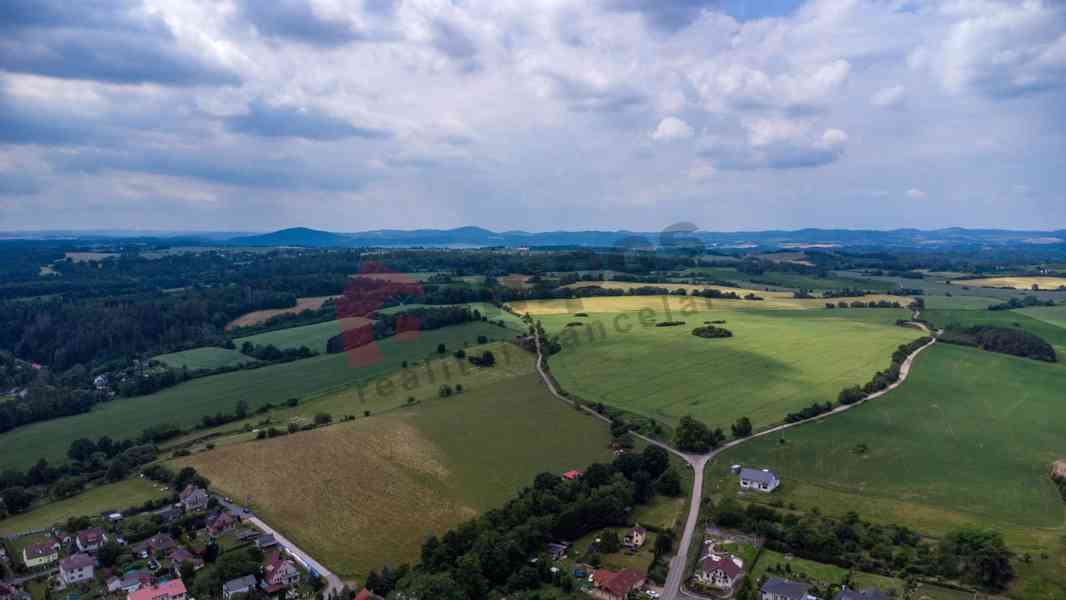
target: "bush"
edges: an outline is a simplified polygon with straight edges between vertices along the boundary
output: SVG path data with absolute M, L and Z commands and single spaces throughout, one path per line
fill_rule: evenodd
M 1057 358 L 1054 348 L 1042 338 L 1023 330 L 991 326 L 979 326 L 967 327 L 949 326 L 941 337 L 944 342 L 961 345 L 975 346 L 987 351 L 1001 353 L 1048 362 L 1056 362 Z
M 728 338 L 734 336 L 730 330 L 712 325 L 705 325 L 694 329 L 691 334 L 705 338 Z

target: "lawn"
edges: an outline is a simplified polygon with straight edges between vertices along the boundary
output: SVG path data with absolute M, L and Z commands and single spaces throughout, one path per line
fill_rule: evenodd
M 509 339 L 513 331 L 485 323 L 470 323 L 421 333 L 412 339 L 392 338 L 375 343 L 380 354 L 358 364 L 350 364 L 348 354 L 329 354 L 287 363 L 199 378 L 148 396 L 116 399 L 98 406 L 89 413 L 32 424 L 0 435 L 0 468 L 26 469 L 42 457 L 54 462 L 63 462 L 70 442 L 80 437 L 97 438 L 104 435 L 117 439 L 136 437 L 146 428 L 163 423 L 172 423 L 186 428 L 198 424 L 203 415 L 232 411 L 239 400 L 245 400 L 252 410 L 269 402 L 279 404 L 290 398 L 303 398 L 345 388 L 372 379 L 397 368 L 404 361 L 421 360 L 434 355 L 439 342 L 456 349 L 467 343 L 475 343 L 479 334 L 498 339 Z
M 804 508 L 816 507 L 832 515 L 854 510 L 875 522 L 904 524 L 934 537 L 967 525 L 999 529 L 1019 556 L 1026 551 L 1036 557 L 1031 564 L 1018 566 L 1017 598 L 1060 598 L 1066 595 L 1060 576 L 1066 566 L 1063 550 L 1063 502 L 1047 474 L 1051 462 L 1066 455 L 1066 405 L 1062 401 L 1062 390 L 1066 388 L 1066 372 L 1059 366 L 940 343 L 918 357 L 907 383 L 885 396 L 848 412 L 777 435 L 751 441 L 729 451 L 709 465 L 705 491 L 715 497 L 738 495 L 736 480 L 729 472 L 729 464 L 741 464 L 774 469 L 784 482 L 772 498 Z M 869 446 L 864 453 L 855 451 L 859 443 Z
M 464 520 L 502 504 L 541 471 L 557 473 L 611 459 L 609 431 L 597 419 L 574 410 L 548 394 L 537 375 L 530 373 L 379 417 L 356 420 L 309 432 L 221 447 L 180 460 L 179 465 L 192 464 L 228 496 L 250 500 L 258 514 L 331 568 L 348 577 L 364 577 L 368 570 L 416 560 L 426 535 L 440 533 Z
M 207 369 L 236 366 L 243 364 L 257 362 L 256 359 L 243 354 L 239 351 L 217 347 L 203 347 L 184 351 L 155 356 L 154 358 L 169 367 L 177 369 L 186 368 L 190 370 Z
M 511 307 L 518 314 L 529 314 L 535 317 L 543 315 L 572 315 L 579 312 L 600 313 L 637 312 L 646 309 L 669 319 L 670 314 L 712 308 L 739 310 L 757 310 L 776 309 L 793 310 L 812 309 L 825 310 L 826 300 L 818 298 L 794 299 L 791 293 L 755 291 L 757 295 L 765 299 L 760 301 L 717 299 L 711 299 L 694 296 L 645 296 L 589 297 L 565 299 L 522 301 L 512 303 Z M 860 298 L 834 299 L 833 302 L 859 300 L 866 302 L 885 300 L 905 305 L 910 303 L 911 298 L 886 295 L 874 294 Z M 656 287 L 694 287 L 700 289 L 713 288 L 727 292 L 748 293 L 744 290 L 714 286 L 692 286 L 688 284 L 656 284 Z
M 168 493 L 159 490 L 157 485 L 139 478 L 133 478 L 116 483 L 99 486 L 71 498 L 40 505 L 28 512 L 0 520 L 0 536 L 14 534 L 46 527 L 59 523 L 63 523 L 72 516 L 93 516 L 108 511 L 116 511 L 140 505 L 149 500 L 162 497 Z
M 764 548 L 751 572 L 751 577 L 756 581 L 765 574 L 816 583 L 821 587 L 831 584 L 839 584 L 843 582 L 849 570 L 833 565 L 815 562 L 786 555 Z M 853 571 L 851 588 L 862 590 L 873 586 L 885 592 L 894 590 L 898 593 L 902 592 L 903 582 L 897 579 L 873 574 Z M 771 568 L 782 569 L 787 566 L 786 574 L 767 572 Z
M 842 388 L 867 382 L 876 371 L 887 368 L 895 348 L 920 336 L 917 331 L 894 326 L 895 321 L 909 314 L 900 309 L 859 309 L 790 311 L 717 309 L 685 314 L 675 310 L 669 316 L 661 309 L 643 321 L 649 323 L 666 320 L 684 320 L 686 325 L 670 327 L 643 326 L 640 313 L 590 313 L 586 319 L 562 315 L 544 315 L 539 317 L 550 334 L 559 334 L 563 349 L 550 360 L 552 371 L 564 389 L 589 402 L 601 402 L 675 425 L 681 416 L 692 415 L 725 430 L 738 418 L 748 416 L 757 428 L 781 422 L 787 414 L 818 402 L 834 401 Z M 705 339 L 690 334 L 693 328 L 707 321 L 723 320 L 735 336 L 724 339 Z M 566 327 L 571 321 L 584 323 L 579 327 Z
M 1034 307 L 1022 309 L 1015 311 L 1024 314 L 1029 317 L 1036 319 L 1057 327 L 1066 331 L 1066 304 L 1052 307 Z

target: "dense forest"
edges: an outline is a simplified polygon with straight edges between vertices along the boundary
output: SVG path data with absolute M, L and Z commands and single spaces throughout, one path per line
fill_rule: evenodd
M 942 342 L 977 347 L 987 351 L 1008 354 L 1048 362 L 1057 362 L 1056 352 L 1050 344 L 1038 336 L 1023 330 L 1004 327 L 984 326 L 961 327 L 949 325 L 940 337 Z

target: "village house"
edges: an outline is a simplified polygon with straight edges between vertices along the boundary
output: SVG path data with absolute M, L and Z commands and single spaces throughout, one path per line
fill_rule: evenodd
M 780 481 L 773 472 L 766 469 L 761 470 L 748 468 L 742 468 L 740 472 L 740 487 L 744 490 L 754 490 L 767 493 L 774 491 L 780 485 Z
M 810 588 L 808 584 L 774 577 L 770 577 L 764 584 L 760 590 L 761 596 L 761 600 L 818 600 L 808 592 Z
M 136 591 L 142 587 L 149 586 L 152 580 L 150 572 L 144 569 L 140 569 L 127 572 L 121 578 L 113 577 L 107 580 L 107 588 L 109 592 L 114 593 L 121 592 L 127 594 Z
M 643 546 L 647 538 L 647 531 L 638 524 L 627 534 L 623 537 L 623 545 L 633 548 L 639 548 Z
M 46 567 L 57 561 L 59 556 L 59 550 L 61 546 L 58 541 L 52 539 L 46 542 L 30 544 L 23 549 L 23 562 L 27 568 L 33 569 L 34 568 Z
M 256 546 L 261 550 L 269 549 L 278 545 L 278 542 L 272 534 L 265 534 L 258 537 L 255 542 Z
M 184 514 L 183 510 L 178 506 L 170 506 L 160 510 L 155 513 L 159 516 L 164 525 L 169 525 L 181 519 Z
M 180 494 L 179 498 L 181 503 L 187 511 L 193 511 L 206 509 L 209 501 L 209 497 L 205 490 L 196 486 L 189 484 Z
M 185 586 L 181 579 L 174 579 L 155 586 L 142 587 L 134 592 L 127 594 L 127 600 L 186 600 L 187 595 L 187 591 Z
M 177 547 L 177 544 L 172 537 L 164 533 L 160 533 L 134 546 L 133 549 L 140 558 L 148 558 L 162 553 L 166 553 Z
M 91 528 L 78 532 L 75 538 L 75 544 L 79 551 L 90 553 L 97 551 L 108 539 L 103 530 L 99 528 Z
M 700 560 L 700 566 L 695 575 L 696 579 L 702 584 L 726 591 L 732 591 L 744 576 L 743 560 L 731 555 L 720 555 L 712 553 Z
M 566 480 L 574 480 L 578 479 L 583 476 L 584 472 L 580 470 L 570 470 L 562 473 L 562 478 Z
M 175 575 L 180 576 L 180 569 L 184 563 L 190 563 L 195 571 L 203 568 L 205 563 L 203 559 L 195 555 L 184 547 L 177 547 L 170 552 L 167 557 L 172 563 Z
M 222 593 L 225 600 L 229 600 L 234 594 L 247 594 L 256 588 L 257 581 L 255 575 L 248 575 L 225 582 L 222 587 Z
M 594 588 L 587 591 L 589 594 L 602 600 L 624 600 L 630 592 L 644 585 L 646 579 L 644 575 L 634 569 L 625 569 L 618 572 L 614 572 L 607 570 L 595 570 L 591 577 Z
M 885 593 L 875 588 L 869 588 L 861 591 L 849 589 L 845 587 L 834 596 L 834 600 L 888 600 L 889 596 Z
M 209 520 L 207 526 L 208 531 L 210 535 L 216 537 L 234 527 L 238 522 L 236 518 L 227 512 L 223 511 Z
M 60 566 L 59 570 L 60 580 L 66 585 L 72 585 L 91 580 L 94 578 L 95 559 L 90 555 L 83 553 L 76 553 L 60 561 Z
M 301 574 L 293 561 L 283 558 L 280 552 L 274 552 L 263 566 L 263 579 L 260 586 L 267 594 L 274 594 L 298 583 Z

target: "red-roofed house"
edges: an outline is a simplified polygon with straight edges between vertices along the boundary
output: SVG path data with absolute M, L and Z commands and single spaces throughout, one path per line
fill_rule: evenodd
M 744 576 L 743 561 L 731 555 L 720 555 L 712 553 L 702 559 L 695 576 L 700 583 L 722 590 L 731 591 Z
M 625 569 L 618 572 L 606 570 L 595 570 L 592 575 L 592 581 L 595 587 L 588 591 L 591 595 L 602 600 L 624 600 L 629 592 L 642 586 L 646 580 L 644 575 L 633 569 Z
M 95 559 L 89 555 L 84 553 L 76 553 L 60 561 L 60 568 L 59 570 L 60 578 L 65 585 L 71 585 L 94 579 L 94 573 Z
M 567 480 L 574 480 L 578 479 L 583 476 L 584 472 L 580 470 L 570 470 L 563 473 L 562 477 Z
M 107 537 L 103 530 L 99 528 L 90 528 L 78 532 L 75 541 L 77 548 L 82 552 L 95 552 L 101 545 L 107 541 Z
M 47 541 L 40 543 L 30 544 L 23 548 L 23 561 L 27 568 L 35 568 L 49 565 L 58 560 L 59 555 L 60 543 L 52 538 Z
M 283 558 L 280 552 L 274 552 L 263 566 L 263 578 L 260 585 L 266 593 L 273 594 L 299 583 L 300 573 L 293 561 Z
M 364 588 L 355 596 L 354 600 L 382 600 L 382 597 L 375 594 L 368 589 Z
M 160 584 L 156 586 L 143 587 L 127 595 L 127 600 L 186 600 L 187 591 L 185 586 L 181 579 L 175 579 Z

